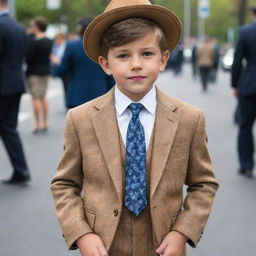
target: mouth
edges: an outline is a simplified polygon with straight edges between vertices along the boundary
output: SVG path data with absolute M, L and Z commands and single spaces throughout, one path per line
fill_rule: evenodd
M 140 81 L 146 78 L 145 76 L 132 76 L 127 78 L 130 80 L 136 81 Z

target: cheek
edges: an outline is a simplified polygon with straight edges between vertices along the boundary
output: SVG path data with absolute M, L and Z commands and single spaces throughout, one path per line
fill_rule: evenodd
M 163 71 L 162 70 L 162 67 L 160 63 L 161 62 L 156 62 L 155 64 L 150 67 L 149 66 L 149 71 L 152 76 L 157 76 L 159 72 Z
M 119 72 L 113 72 L 112 74 L 114 79 L 117 83 L 122 81 L 123 79 L 123 75 Z
M 118 63 L 115 67 L 115 68 L 112 69 L 113 75 L 114 76 L 119 77 L 123 77 L 127 72 L 127 68 L 126 68 L 119 64 Z

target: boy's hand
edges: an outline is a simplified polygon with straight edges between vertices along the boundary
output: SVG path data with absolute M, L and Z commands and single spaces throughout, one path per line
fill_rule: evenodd
M 156 251 L 160 256 L 178 256 L 182 255 L 183 252 L 185 247 L 185 244 L 188 239 L 187 237 L 180 233 L 176 231 L 173 231 L 167 234 L 159 247 Z
M 108 253 L 105 247 L 103 242 L 99 236 L 95 234 L 90 233 L 88 234 L 87 234 L 78 239 L 77 242 L 76 242 L 80 250 L 81 254 L 81 256 L 108 256 Z

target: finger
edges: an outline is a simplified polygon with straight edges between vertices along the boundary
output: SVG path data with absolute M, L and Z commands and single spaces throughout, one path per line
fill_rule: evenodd
M 101 256 L 99 249 L 97 248 L 95 252 L 94 251 L 93 256 Z
M 103 246 L 99 246 L 98 248 L 100 255 L 101 256 L 108 256 L 108 253 L 105 247 Z
M 170 252 L 171 251 L 167 249 L 169 248 L 166 248 L 163 253 L 163 254 L 160 255 L 163 256 L 169 256 L 174 255 Z
M 156 252 L 159 254 L 163 254 L 165 249 L 167 245 L 167 243 L 163 241 L 159 247 L 160 248 L 157 248 Z

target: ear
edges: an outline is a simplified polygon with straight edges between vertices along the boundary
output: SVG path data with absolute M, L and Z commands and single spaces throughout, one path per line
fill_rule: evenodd
M 161 72 L 164 71 L 166 66 L 169 59 L 170 54 L 168 50 L 167 50 L 163 52 L 162 55 L 161 60 L 161 64 L 159 68 L 160 73 Z
M 111 75 L 112 75 L 111 69 L 110 69 L 108 60 L 104 57 L 103 56 L 99 56 L 98 58 L 98 62 L 99 64 L 106 74 Z

